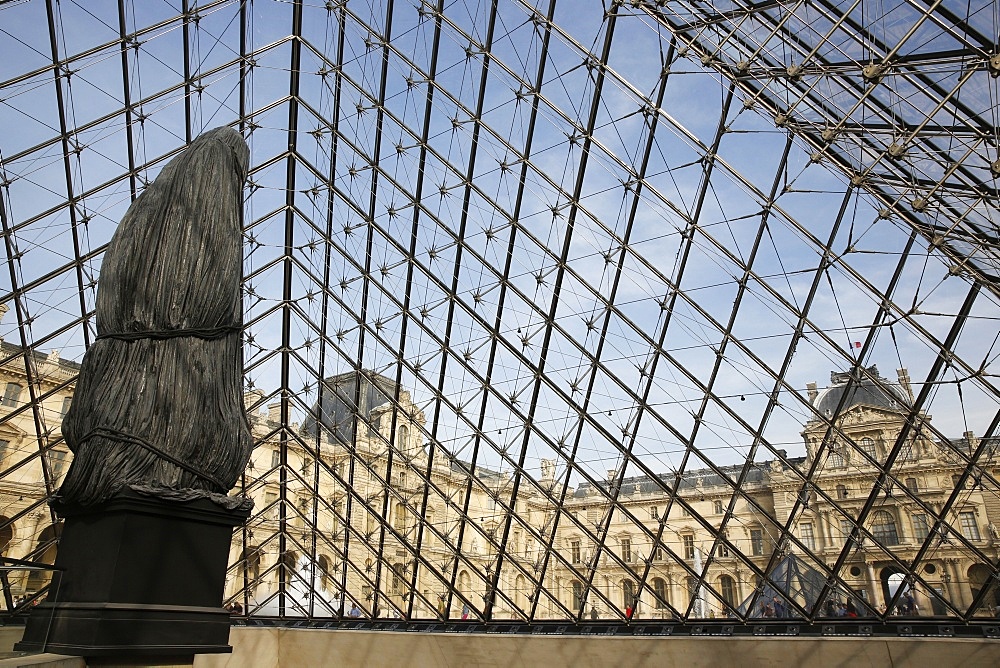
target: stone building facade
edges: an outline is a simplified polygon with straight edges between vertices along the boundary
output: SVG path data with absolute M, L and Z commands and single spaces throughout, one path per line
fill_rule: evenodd
M 58 350 L 47 354 L 27 353 L 18 345 L 3 340 L 0 344 L 0 496 L 0 555 L 10 558 L 51 564 L 54 560 L 59 529 L 57 520 L 45 501 L 53 490 L 57 489 L 69 466 L 71 454 L 61 438 L 60 424 L 72 400 L 75 379 L 79 372 L 79 364 L 61 359 Z M 49 571 L 14 568 L 7 573 L 8 588 L 0 604 L 10 605 L 12 598 L 41 590 L 50 580 Z M 37 412 L 31 409 L 33 403 L 41 407 Z
M 963 614 L 987 585 L 1000 551 L 1000 508 L 996 492 L 974 476 L 962 478 L 968 453 L 982 450 L 978 471 L 995 475 L 993 446 L 968 433 L 945 442 L 928 430 L 906 431 L 909 382 L 903 369 L 892 383 L 872 368 L 860 379 L 835 373 L 828 388 L 807 387 L 815 418 L 803 425 L 804 456 L 671 474 L 568 481 L 549 460 L 521 476 L 473 466 L 432 443 L 427 417 L 408 391 L 378 373 L 344 374 L 325 380 L 323 399 L 304 411 L 314 417 L 283 430 L 279 403 L 268 404 L 262 392 L 246 394 L 248 413 L 257 443 L 245 477 L 245 492 L 255 500 L 254 517 L 234 538 L 226 595 L 252 613 L 324 616 L 347 614 L 421 618 L 566 619 L 664 619 L 729 615 L 760 591 L 751 614 L 765 614 L 775 591 L 765 589 L 762 573 L 822 582 L 834 568 L 847 584 L 828 591 L 829 600 L 853 600 L 860 611 L 882 611 L 900 587 L 911 592 L 920 614 Z M 59 527 L 44 500 L 65 473 L 71 457 L 58 432 L 80 365 L 60 359 L 58 352 L 25 355 L 19 345 L 0 343 L 0 550 L 5 557 L 52 563 Z M 48 581 L 44 571 L 11 571 L 8 592 L 12 598 L 39 591 Z M 814 602 L 792 596 L 778 603 L 790 615 Z M 892 455 L 892 481 L 880 480 L 876 465 Z M 920 558 L 919 583 L 904 578 L 905 565 Z M 999 601 L 991 589 L 980 597 L 984 615 Z M 516 508 L 503 506 L 516 485 Z M 931 416 L 920 415 L 917 424 L 931 425 Z M 873 503 L 868 497 L 876 485 L 882 486 Z M 792 538 L 779 539 L 786 524 Z M 813 485 L 802 485 L 811 470 Z

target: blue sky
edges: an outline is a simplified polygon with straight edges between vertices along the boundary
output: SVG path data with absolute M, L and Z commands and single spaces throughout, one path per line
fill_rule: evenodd
M 756 430 L 777 448 L 801 454 L 799 431 L 809 412 L 794 394 L 846 367 L 859 351 L 890 380 L 905 366 L 916 384 L 923 383 L 970 283 L 924 241 L 916 239 L 891 298 L 901 310 L 872 331 L 885 290 L 907 243 L 909 228 L 863 192 L 845 198 L 846 176 L 794 140 L 784 170 L 777 169 L 789 135 L 740 91 L 722 117 L 728 84 L 691 53 L 665 64 L 667 37 L 648 16 L 625 8 L 617 19 L 579 199 L 574 201 L 588 116 L 599 68 L 589 68 L 610 27 L 598 3 L 558 2 L 522 194 L 518 194 L 533 97 L 524 90 L 536 77 L 542 32 L 531 19 L 530 3 L 500 2 L 480 127 L 470 118 L 478 99 L 487 29 L 485 3 L 448 4 L 441 32 L 426 152 L 420 150 L 435 24 L 406 2 L 396 4 L 383 110 L 375 109 L 382 75 L 383 4 L 351 2 L 346 22 L 339 107 L 326 61 L 303 48 L 293 240 L 292 390 L 296 420 L 315 399 L 317 376 L 342 372 L 357 363 L 395 377 L 399 356 L 407 361 L 400 377 L 431 417 L 435 438 L 460 454 L 471 453 L 478 427 L 500 447 L 499 430 L 519 429 L 530 412 L 529 462 L 552 456 L 551 443 L 580 434 L 580 467 L 599 475 L 620 460 L 618 447 L 634 435 L 637 451 L 657 471 L 677 466 L 700 409 L 720 346 L 727 346 L 695 444 L 716 462 L 736 463 L 744 456 Z M 119 32 L 114 2 L 61 2 L 56 9 L 57 44 L 74 74 L 62 83 L 68 130 L 73 132 L 68 168 L 76 202 L 72 218 L 54 86 L 44 6 L 36 1 L 0 9 L 0 114 L 5 210 L 16 251 L 13 271 L 29 321 L 23 325 L 28 344 L 78 360 L 85 351 L 81 310 L 92 309 L 102 250 L 131 199 L 120 49 L 112 44 Z M 254 168 L 246 202 L 247 260 L 248 379 L 268 393 L 279 389 L 286 159 L 267 163 L 287 149 L 291 4 L 255 2 L 246 35 L 256 63 L 246 80 L 246 111 L 258 126 L 248 135 Z M 128 55 L 132 137 L 140 187 L 184 141 L 183 35 L 177 2 L 127 3 L 127 32 L 140 31 Z M 990 370 L 997 351 L 997 300 L 984 290 L 952 353 L 984 376 L 956 383 L 970 374 L 957 363 L 935 384 L 926 408 L 943 434 L 983 433 L 998 408 Z M 192 134 L 239 117 L 239 4 L 209 2 L 188 36 L 191 67 L 203 89 L 190 88 Z M 335 16 L 320 3 L 305 3 L 304 37 L 332 64 L 340 34 Z M 844 210 L 803 331 L 781 385 L 775 382 L 841 206 Z M 767 222 L 729 339 L 723 337 L 765 211 Z M 660 110 L 646 115 L 666 64 L 671 68 Z M 653 117 L 656 124 L 637 204 L 636 182 Z M 20 340 L 14 311 L 0 325 L 5 341 Z M 501 281 L 512 234 L 508 292 L 500 305 Z M 371 168 L 379 117 L 383 125 L 378 170 Z M 708 153 L 721 117 L 726 129 L 715 155 Z M 487 373 L 494 392 L 482 413 L 482 380 Z M 465 188 L 474 136 L 477 149 L 471 188 Z M 578 419 L 582 398 L 592 382 L 587 421 Z M 560 292 L 552 327 L 546 327 L 557 284 Z M 317 328 L 326 320 L 323 369 Z M 0 292 L 11 294 L 11 274 L 4 271 Z M 488 359 L 493 340 L 501 341 L 491 369 Z M 648 406 L 636 408 L 648 382 Z M 711 184 L 698 199 L 710 164 Z M 443 372 L 443 404 L 435 391 Z M 324 300 L 323 279 L 335 286 Z M 572 216 L 572 237 L 561 260 Z M 613 309 L 603 301 L 615 288 Z

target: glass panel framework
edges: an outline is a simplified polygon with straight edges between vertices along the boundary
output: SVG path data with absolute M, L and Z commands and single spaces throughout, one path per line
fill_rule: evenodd
M 997 599 L 1000 509 L 997 476 L 997 94 L 997 17 L 991 3 L 766 3 L 418 2 L 50 2 L 0 2 L 0 197 L 6 269 L 0 281 L 3 390 L 0 412 L 0 549 L 6 557 L 51 563 L 58 546 L 59 522 L 46 505 L 72 461 L 59 430 L 84 352 L 95 337 L 93 310 L 102 256 L 121 215 L 163 164 L 202 131 L 226 123 L 242 131 L 252 149 L 244 216 L 246 399 L 257 446 L 239 490 L 255 499 L 254 516 L 233 541 L 226 602 L 253 616 L 620 622 L 655 620 L 930 616 L 963 621 L 991 615 Z M 25 604 L 44 590 L 47 576 L 33 570 L 6 585 L 6 606 Z

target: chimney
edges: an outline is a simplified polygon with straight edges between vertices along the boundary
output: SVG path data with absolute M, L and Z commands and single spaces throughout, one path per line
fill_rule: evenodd
M 268 417 L 268 421 L 273 422 L 280 422 L 280 417 L 281 403 L 277 402 L 267 405 Z
M 909 403 L 912 405 L 914 401 L 914 397 L 910 382 L 910 378 L 906 368 L 897 369 L 897 377 L 899 383 L 905 392 L 909 400 Z
M 253 389 L 244 393 L 244 400 L 245 406 L 248 411 L 252 409 L 255 405 L 260 403 L 263 399 L 264 395 L 263 391 L 259 389 Z M 260 409 L 254 409 L 255 413 Z
M 963 437 L 966 442 L 967 449 L 968 455 L 975 451 L 979 444 L 979 439 L 975 435 L 973 431 L 967 431 L 963 433 Z
M 815 401 L 818 396 L 817 384 L 815 382 L 807 383 L 807 387 L 808 397 L 810 404 L 815 404 Z

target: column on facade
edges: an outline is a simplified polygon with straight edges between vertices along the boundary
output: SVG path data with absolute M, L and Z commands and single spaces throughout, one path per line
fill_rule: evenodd
M 687 596 L 682 584 L 685 575 L 675 575 L 672 571 L 668 577 L 668 586 L 670 594 L 670 602 L 674 609 L 683 614 L 687 604 Z
M 873 562 L 865 561 L 865 569 L 867 581 L 867 588 L 871 605 L 877 609 L 879 605 L 888 605 L 884 599 L 883 590 L 874 570 L 874 566 Z
M 739 606 L 745 599 L 744 593 L 745 589 L 743 580 L 746 574 L 742 567 L 737 563 L 733 572 L 735 583 L 734 602 L 734 606 Z
M 835 544 L 833 539 L 832 528 L 831 515 L 830 511 L 824 511 L 822 514 L 823 519 L 822 524 L 823 527 L 822 532 L 826 543 L 826 547 L 833 547 Z
M 956 558 L 948 558 L 946 561 L 946 568 L 950 573 L 951 577 L 951 581 L 948 585 L 948 593 L 951 600 L 952 604 L 959 608 L 960 612 L 965 612 L 972 600 L 966 597 L 966 589 L 968 589 L 968 583 L 959 568 L 959 560 Z

